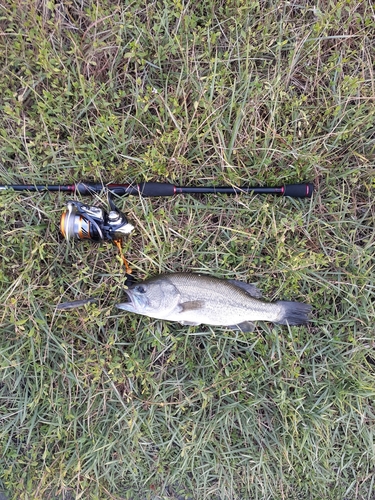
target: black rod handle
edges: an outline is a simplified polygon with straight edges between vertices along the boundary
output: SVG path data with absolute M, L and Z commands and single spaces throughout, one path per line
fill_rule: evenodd
M 314 190 L 314 185 L 311 183 L 308 183 L 304 184 L 295 184 L 285 185 L 283 188 L 283 196 L 296 197 L 300 198 L 304 197 L 308 197 L 309 199 L 312 195 Z
M 138 190 L 139 194 L 145 197 L 162 196 L 173 196 L 176 192 L 177 187 L 169 183 L 148 182 L 138 183 Z

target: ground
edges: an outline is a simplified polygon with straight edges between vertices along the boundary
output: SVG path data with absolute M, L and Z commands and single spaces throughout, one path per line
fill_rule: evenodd
M 372 2 L 344 1 L 152 1 L 8 1 L 0 7 L 0 183 L 5 184 L 70 184 L 80 181 L 111 183 L 158 181 L 184 185 L 278 185 L 312 181 L 316 187 L 312 199 L 244 195 L 182 195 L 169 198 L 123 198 L 116 200 L 136 229 L 126 243 L 126 254 L 138 280 L 163 272 L 194 271 L 258 284 L 267 300 L 299 300 L 313 305 L 311 324 L 292 328 L 259 322 L 254 332 L 244 333 L 214 327 L 188 327 L 121 312 L 113 306 L 124 298 L 124 269 L 115 247 L 108 243 L 66 242 L 59 232 L 60 215 L 69 196 L 63 193 L 22 193 L 1 190 L 0 329 L 0 485 L 11 499 L 247 499 L 373 499 L 375 455 L 374 294 L 374 156 L 375 140 L 374 13 Z M 73 310 L 56 310 L 57 303 L 94 296 L 99 302 Z M 104 193 L 87 201 L 106 207 Z

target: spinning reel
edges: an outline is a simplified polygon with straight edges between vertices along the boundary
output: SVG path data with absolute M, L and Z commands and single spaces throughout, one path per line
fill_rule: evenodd
M 134 228 L 128 221 L 124 213 L 117 208 L 109 192 L 108 199 L 110 210 L 108 214 L 104 209 L 95 206 L 91 206 L 74 200 L 67 201 L 66 208 L 61 217 L 60 228 L 61 232 L 67 241 L 72 240 L 111 241 L 116 245 L 119 250 L 126 269 L 126 273 L 132 273 L 122 252 L 122 244 L 123 238 L 131 233 Z

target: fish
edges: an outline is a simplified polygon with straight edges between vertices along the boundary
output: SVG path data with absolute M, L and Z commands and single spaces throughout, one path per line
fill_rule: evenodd
M 308 316 L 312 309 L 310 305 L 302 302 L 284 301 L 267 302 L 261 299 L 262 295 L 260 291 L 255 285 L 231 279 L 222 279 L 206 274 L 186 272 L 159 275 L 145 281 L 134 283 L 125 290 L 127 300 L 115 306 L 121 310 L 163 320 L 178 322 L 183 325 L 197 326 L 201 324 L 224 327 L 245 332 L 253 331 L 255 327 L 254 321 L 267 321 L 283 325 L 303 325 L 309 322 Z

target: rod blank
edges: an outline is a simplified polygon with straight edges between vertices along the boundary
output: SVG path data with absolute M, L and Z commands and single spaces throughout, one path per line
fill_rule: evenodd
M 69 185 L 0 185 L 0 190 L 28 191 L 29 192 L 43 192 L 47 191 L 56 192 L 76 192 L 82 195 L 91 195 L 104 191 L 108 191 L 119 196 L 132 195 L 138 195 L 146 197 L 171 196 L 178 194 L 193 194 L 202 193 L 225 194 L 241 194 L 245 193 L 264 194 L 272 194 L 297 198 L 309 198 L 313 195 L 314 188 L 313 183 L 289 184 L 279 187 L 257 187 L 241 186 L 237 187 L 225 186 L 218 187 L 212 186 L 205 187 L 197 186 L 176 186 L 169 183 L 147 182 L 143 182 L 138 184 L 110 184 L 106 185 L 93 183 L 80 183 Z

